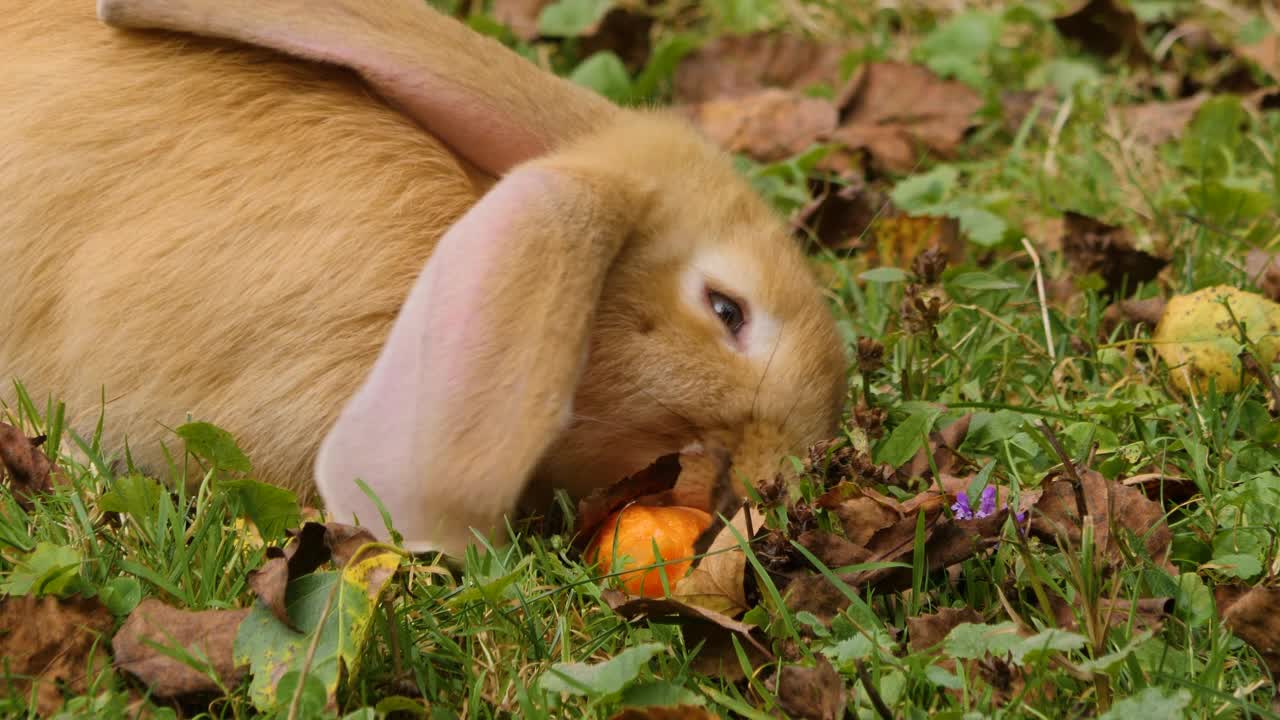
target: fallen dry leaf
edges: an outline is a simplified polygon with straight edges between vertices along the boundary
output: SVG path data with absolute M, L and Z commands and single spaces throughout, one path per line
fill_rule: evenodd
M 195 611 L 174 608 L 154 598 L 146 598 L 138 605 L 112 641 L 116 667 L 136 677 L 157 697 L 173 698 L 220 691 L 219 685 L 207 674 L 157 649 L 151 643 L 170 648 L 180 648 L 193 657 L 206 659 L 210 669 L 226 688 L 234 688 L 245 678 L 248 666 L 238 666 L 233 659 L 233 648 L 239 625 L 251 613 L 249 609 L 222 609 Z
M 727 151 L 744 154 L 762 162 L 774 162 L 798 154 L 818 142 L 824 141 L 836 127 L 838 116 L 835 106 L 823 99 L 810 97 L 784 89 L 768 88 L 749 95 L 712 99 L 688 108 L 689 116 L 705 135 Z
M 824 655 L 818 654 L 814 667 L 789 664 L 782 667 L 778 673 L 767 682 L 768 688 L 777 695 L 780 708 L 790 716 L 812 720 L 839 720 L 845 716 L 847 700 L 847 691 L 844 681 Z
M 1274 32 L 1267 35 L 1257 43 L 1239 46 L 1235 49 L 1237 54 L 1255 63 L 1274 80 L 1280 81 L 1280 34 Z
M 1078 274 L 1097 273 L 1103 277 L 1106 294 L 1126 297 L 1134 292 L 1139 284 L 1154 280 L 1169 261 L 1136 248 L 1129 232 L 1124 228 L 1107 224 L 1082 214 L 1069 211 L 1064 215 L 1064 233 L 1062 239 L 1062 249 L 1068 261 Z
M 972 88 L 960 82 L 943 80 L 923 66 L 894 62 L 877 62 L 862 66 L 851 82 L 848 102 L 843 106 L 841 126 L 831 134 L 831 140 L 853 149 L 865 150 L 876 167 L 893 173 L 905 173 L 916 169 L 925 153 L 942 158 L 952 157 L 972 124 L 974 113 L 982 107 L 983 101 Z
M 894 472 L 898 480 L 904 482 L 914 477 L 932 478 L 935 468 L 940 480 L 953 475 L 967 461 L 958 454 L 959 447 L 965 439 L 973 414 L 965 414 L 940 430 L 931 432 L 927 446 L 920 448 L 908 463 Z
M 576 542 L 584 546 L 589 542 L 600 524 L 625 505 L 634 504 L 646 506 L 678 506 L 695 508 L 712 514 L 713 522 L 694 544 L 695 552 L 702 552 L 711 544 L 724 525 L 719 516 L 734 517 L 741 502 L 732 474 L 731 460 L 726 453 L 717 451 L 696 455 L 670 454 L 659 458 L 646 468 L 612 485 L 598 489 L 580 500 L 577 508 L 578 526 Z
M 1225 625 L 1233 633 L 1257 649 L 1273 674 L 1280 674 L 1280 588 L 1254 587 L 1223 607 L 1219 606 L 1219 612 Z
M 1154 349 L 1171 371 L 1169 377 L 1174 386 L 1183 393 L 1206 392 L 1211 384 L 1215 384 L 1219 392 L 1233 392 L 1241 388 L 1241 372 L 1252 365 L 1256 368 L 1268 367 L 1280 353 L 1280 304 L 1231 285 L 1217 285 L 1170 298 L 1159 323 L 1152 334 Z M 1242 352 L 1241 337 L 1248 335 L 1250 354 Z
M 686 645 L 691 648 L 702 645 L 692 665 L 694 671 L 734 681 L 745 677 L 734 646 L 733 638 L 737 638 L 754 667 L 773 659 L 773 655 L 755 636 L 755 627 L 732 619 L 723 614 L 670 599 L 637 598 L 609 588 L 601 593 L 608 606 L 621 617 L 629 621 L 645 619 L 651 622 L 675 624 L 680 626 Z
M 705 551 L 694 550 L 699 553 L 706 553 L 672 591 L 672 598 L 685 603 L 724 614 L 729 617 L 736 617 L 749 609 L 745 587 L 746 556 L 739 547 L 737 537 L 730 528 L 749 541 L 753 532 L 763 527 L 764 519 L 762 514 L 752 506 L 744 505 L 733 518 L 729 527 L 723 528 Z
M 873 533 L 867 544 L 870 554 L 864 562 L 890 562 L 910 564 L 914 553 L 917 512 L 925 512 L 925 560 L 929 572 L 935 572 L 957 564 L 992 546 L 997 542 L 1008 513 L 1006 508 L 987 516 L 971 520 L 959 520 L 942 514 L 946 496 L 934 493 L 925 493 L 929 500 L 919 505 L 916 511 L 908 512 L 898 521 Z M 793 578 L 785 590 L 785 603 L 794 611 L 806 610 L 827 623 L 850 602 L 842 591 L 822 575 L 807 573 Z M 837 575 L 843 583 L 854 589 L 873 588 L 881 592 L 894 592 L 910 587 L 912 580 L 912 568 L 895 566 Z
M 636 3 L 625 3 L 610 8 L 599 19 L 589 25 L 577 39 L 582 58 L 600 51 L 613 51 L 631 71 L 641 66 L 650 55 L 653 18 L 641 12 Z M 543 10 L 555 0 L 494 0 L 491 11 L 494 18 L 511 29 L 514 35 L 525 41 L 532 41 L 540 36 L 539 20 Z
M 331 560 L 339 568 L 344 567 L 359 547 L 376 540 L 366 528 L 331 522 L 326 524 L 306 522 L 300 529 L 286 531 L 290 538 L 284 548 L 271 547 L 266 550 L 267 559 L 263 566 L 249 574 L 249 584 L 259 598 L 283 624 L 297 630 L 287 612 L 285 598 L 288 584 L 298 577 L 309 574 Z
M 685 58 L 677 69 L 674 82 L 675 97 L 681 103 L 699 103 L 718 98 L 748 95 L 760 90 L 773 87 L 800 91 L 815 85 L 826 85 L 836 90 L 838 104 L 843 83 L 840 70 L 841 60 L 850 48 L 830 43 L 819 43 L 799 35 L 784 33 L 758 33 L 747 35 L 722 35 L 705 44 Z
M 966 623 L 982 624 L 982 616 L 971 608 L 944 608 L 935 613 L 908 618 L 907 623 L 910 650 L 914 653 L 922 652 L 939 645 L 956 626 Z
M 1247 253 L 1245 261 L 1245 269 L 1250 281 L 1256 284 L 1261 290 L 1264 296 L 1271 300 L 1280 302 L 1280 259 L 1275 252 L 1259 249 L 1252 249 Z
M 1123 322 L 1127 322 L 1134 325 L 1146 325 L 1149 329 L 1157 326 L 1164 312 L 1167 302 L 1164 297 L 1154 297 L 1140 300 L 1120 300 L 1108 306 L 1103 315 L 1103 327 L 1108 334 Z
M 675 706 L 654 706 L 627 708 L 612 716 L 609 720 L 718 720 L 718 716 L 702 707 L 691 705 L 677 705 Z
M 1199 109 L 1211 96 L 1207 93 L 1199 93 L 1190 97 L 1170 102 L 1150 102 L 1121 107 L 1117 111 L 1120 120 L 1126 131 L 1126 137 L 1136 143 L 1149 147 L 1154 147 L 1180 137 Z
M 1076 9 L 1053 19 L 1053 24 L 1060 34 L 1079 43 L 1085 50 L 1103 57 L 1121 56 L 1126 62 L 1136 65 L 1147 65 L 1152 59 L 1143 43 L 1141 23 L 1132 11 L 1114 0 L 1087 0 Z
M 0 684 L 8 697 L 30 698 L 34 687 L 35 708 L 41 716 L 51 716 L 63 706 L 60 684 L 76 695 L 86 693 L 99 671 L 109 666 L 101 637 L 113 627 L 113 616 L 97 599 L 22 596 L 5 598 L 0 603 Z
M 794 227 L 810 234 L 819 246 L 837 250 L 861 249 L 867 247 L 872 224 L 881 215 L 889 210 L 890 204 L 887 193 L 869 186 L 859 181 L 839 184 L 825 181 L 816 181 L 810 184 L 812 200 L 794 214 L 791 220 Z
M 6 479 L 20 507 L 31 509 L 33 495 L 52 491 L 53 466 L 49 459 L 39 447 L 45 440 L 44 436 L 29 438 L 19 428 L 0 422 L 0 479 Z
M 249 573 L 248 580 L 250 586 L 258 597 L 282 623 L 296 630 L 286 608 L 286 590 L 288 583 L 297 578 L 310 573 L 329 561 L 331 553 L 325 542 L 326 526 L 316 523 L 305 523 L 300 530 L 285 531 L 292 537 L 284 548 L 270 546 L 266 551 L 266 560 L 260 568 Z
M 1096 471 L 1081 468 L 1078 472 L 1082 485 L 1086 513 L 1090 516 L 1095 545 L 1102 557 L 1113 563 L 1120 563 L 1124 557 L 1122 546 L 1113 536 L 1112 527 L 1134 533 L 1140 543 L 1139 547 L 1155 564 L 1167 566 L 1172 535 L 1164 519 L 1165 513 L 1160 504 L 1147 498 L 1140 490 L 1107 479 Z M 1081 539 L 1081 520 L 1076 492 L 1072 480 L 1056 475 L 1042 483 L 1040 496 L 1030 505 L 1029 531 L 1049 542 L 1063 539 L 1077 546 Z

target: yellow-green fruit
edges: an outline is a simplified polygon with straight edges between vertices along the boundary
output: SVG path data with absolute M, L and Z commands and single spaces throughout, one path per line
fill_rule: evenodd
M 1241 375 L 1240 352 L 1245 346 L 1240 342 L 1242 325 L 1250 341 L 1257 347 L 1258 362 L 1268 371 L 1280 348 L 1280 305 L 1261 296 L 1224 285 L 1203 289 L 1196 292 L 1171 298 L 1154 333 L 1155 346 L 1160 356 L 1169 367 L 1172 380 L 1181 391 L 1188 392 L 1192 386 L 1197 394 L 1207 391 L 1211 377 L 1219 391 L 1230 392 L 1239 389 Z

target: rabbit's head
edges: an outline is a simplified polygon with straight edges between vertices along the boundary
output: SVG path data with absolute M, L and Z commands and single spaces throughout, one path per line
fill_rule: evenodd
M 498 179 L 438 242 L 400 311 L 378 360 L 326 436 L 316 463 L 316 483 L 331 516 L 380 528 L 379 509 L 357 478 L 379 499 L 411 549 L 461 553 L 476 532 L 497 531 L 532 483 L 580 495 L 621 478 L 666 453 L 723 447 L 734 460 L 734 475 L 749 483 L 773 478 L 785 456 L 835 432 L 845 394 L 845 358 L 835 326 L 803 255 L 783 223 L 735 170 L 729 158 L 677 117 L 658 111 L 624 110 L 549 74 L 415 0 L 217 0 L 99 0 L 99 15 L 115 26 L 186 31 L 258 44 L 314 60 L 346 65 L 469 163 Z

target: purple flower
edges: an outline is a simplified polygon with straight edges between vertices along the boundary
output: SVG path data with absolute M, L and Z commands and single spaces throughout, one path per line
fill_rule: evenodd
M 980 499 L 980 505 L 976 515 L 977 518 L 984 518 L 995 514 L 996 510 L 996 498 L 997 494 L 995 486 L 989 485 L 983 489 Z
M 951 507 L 951 508 L 957 520 L 970 520 L 974 519 L 974 515 L 972 511 L 967 493 L 962 490 L 956 493 L 957 500 Z

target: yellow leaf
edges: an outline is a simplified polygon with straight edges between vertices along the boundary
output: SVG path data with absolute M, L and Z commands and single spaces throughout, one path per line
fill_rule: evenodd
M 1170 368 L 1173 382 L 1182 392 L 1207 392 L 1211 378 L 1220 392 L 1232 392 L 1240 388 L 1241 368 L 1239 353 L 1246 347 L 1240 342 L 1242 325 L 1251 343 L 1257 346 L 1258 362 L 1267 369 L 1280 351 L 1280 305 L 1261 296 L 1228 286 L 1216 286 L 1170 299 L 1153 336 L 1158 354 Z

